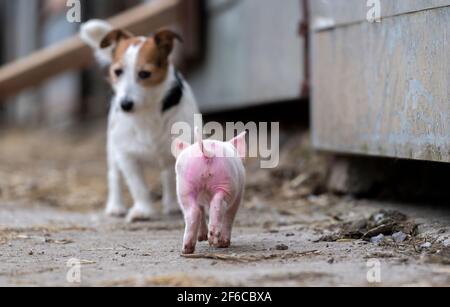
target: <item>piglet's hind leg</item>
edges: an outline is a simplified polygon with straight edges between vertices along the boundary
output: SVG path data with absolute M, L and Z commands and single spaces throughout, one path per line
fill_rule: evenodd
M 225 213 L 223 222 L 221 234 L 224 242 L 227 242 L 228 246 L 226 246 L 226 247 L 230 246 L 231 242 L 231 235 L 234 222 L 237 212 L 242 201 L 242 197 L 240 196 L 229 210 Z
M 208 227 L 206 221 L 205 211 L 203 207 L 201 209 L 201 222 L 199 234 L 198 239 L 199 242 L 207 241 L 208 239 Z
M 214 197 L 211 203 L 210 208 L 209 234 L 208 240 L 210 245 L 217 248 L 226 248 L 230 246 L 230 240 L 224 237 L 223 230 L 225 216 L 225 212 L 227 205 L 224 199 L 224 196 L 222 192 L 218 192 Z
M 202 214 L 201 208 L 197 206 L 194 200 L 188 200 L 186 204 L 183 204 L 184 213 L 185 219 L 185 231 L 183 243 L 183 254 L 190 254 L 194 253 L 196 245 L 199 228 L 201 224 Z

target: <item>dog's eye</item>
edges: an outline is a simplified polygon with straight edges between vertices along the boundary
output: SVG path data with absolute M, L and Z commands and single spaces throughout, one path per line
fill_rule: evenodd
M 114 74 L 118 77 L 119 77 L 123 74 L 123 70 L 121 69 L 116 69 L 115 71 L 114 69 Z
M 150 73 L 152 72 L 146 71 L 140 71 L 138 74 L 139 78 L 143 80 L 150 78 L 152 74 Z

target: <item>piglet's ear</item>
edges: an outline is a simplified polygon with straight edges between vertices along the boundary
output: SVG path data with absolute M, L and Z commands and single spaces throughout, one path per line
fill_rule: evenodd
M 175 158 L 178 158 L 183 151 L 190 146 L 190 144 L 178 138 L 172 142 L 172 146 L 171 150 L 172 154 Z
M 241 159 L 245 159 L 246 157 L 247 148 L 246 141 L 246 137 L 247 133 L 245 131 L 238 136 L 231 140 L 230 142 L 237 150 L 238 154 Z

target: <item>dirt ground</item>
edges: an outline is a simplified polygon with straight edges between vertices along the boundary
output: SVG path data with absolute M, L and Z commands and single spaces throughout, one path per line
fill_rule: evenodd
M 436 208 L 430 204 L 401 204 L 359 199 L 328 194 L 324 186 L 329 159 L 311 151 L 308 136 L 300 132 L 284 133 L 280 167 L 274 170 L 261 170 L 258 163 L 251 161 L 247 164 L 248 175 L 247 194 L 236 223 L 231 248 L 220 250 L 211 248 L 205 243 L 199 243 L 195 255 L 187 259 L 180 254 L 183 226 L 182 216 L 166 217 L 161 215 L 153 221 L 127 225 L 123 220 L 105 217 L 102 211 L 106 193 L 105 138 L 102 126 L 75 132 L 21 131 L 0 131 L 0 286 L 347 286 L 450 286 L 450 208 Z M 67 277 L 73 270 L 74 258 L 81 266 L 81 283 L 69 283 Z M 159 203 L 162 188 L 153 184 L 154 199 Z M 370 283 L 368 277 L 375 276 L 379 267 L 380 283 Z M 149 171 L 149 181 L 154 181 L 156 175 Z

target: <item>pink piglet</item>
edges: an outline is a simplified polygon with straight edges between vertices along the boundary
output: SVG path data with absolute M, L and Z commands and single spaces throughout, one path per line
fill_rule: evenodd
M 245 169 L 243 163 L 246 153 L 246 136 L 245 132 L 228 142 L 223 142 L 212 140 L 204 140 L 196 128 L 197 141 L 193 146 L 178 139 L 174 143 L 173 152 L 177 159 L 176 165 L 177 193 L 179 202 L 184 215 L 186 225 L 183 243 L 183 254 L 194 254 L 197 240 L 201 242 L 208 240 L 210 245 L 217 248 L 226 248 L 230 246 L 232 228 L 235 217 L 243 198 L 245 182 Z M 209 210 L 209 226 L 206 222 L 206 210 Z

